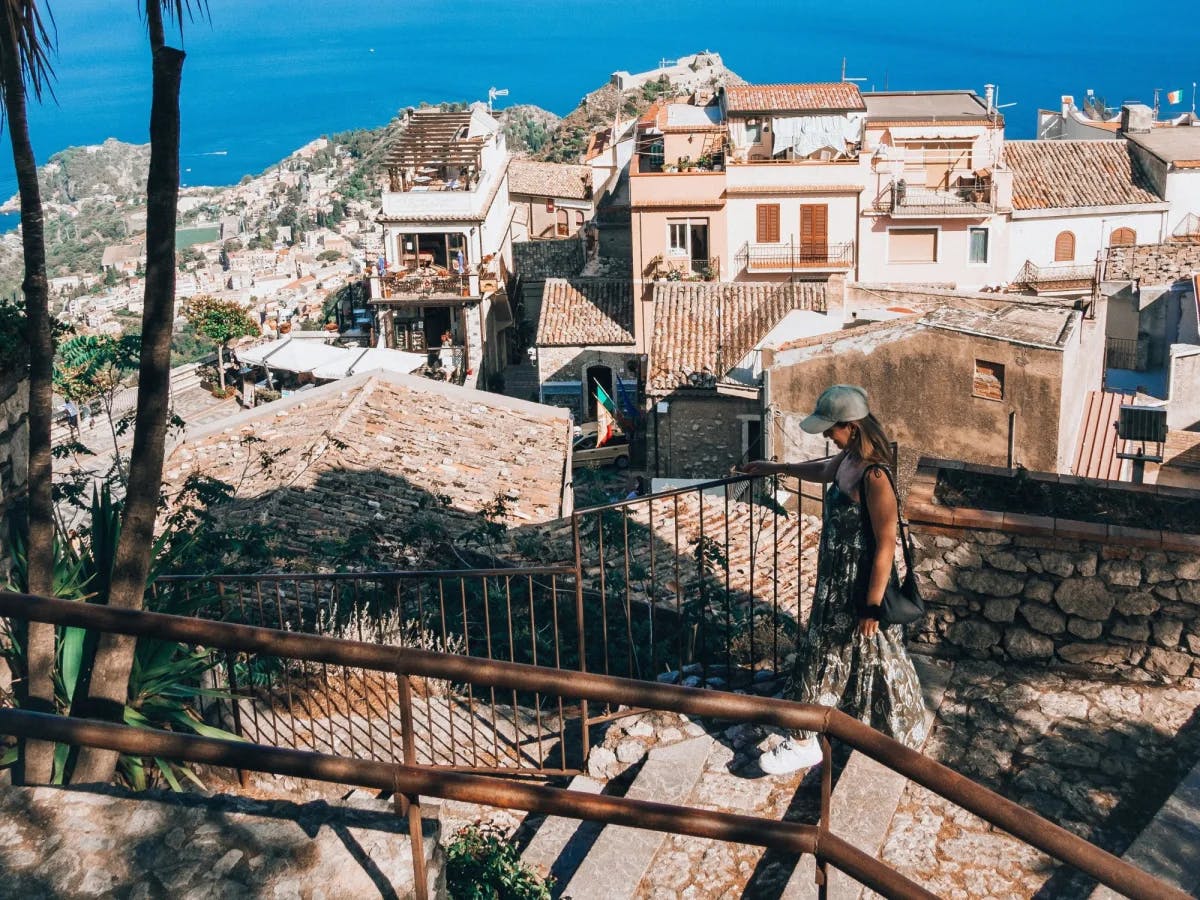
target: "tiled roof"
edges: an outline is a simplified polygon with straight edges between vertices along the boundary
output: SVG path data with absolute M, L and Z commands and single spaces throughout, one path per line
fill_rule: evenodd
M 739 362 L 792 309 L 824 310 L 826 306 L 825 285 L 821 283 L 773 284 L 701 282 L 661 282 L 654 286 L 654 321 L 648 390 L 661 394 L 690 385 L 689 376 L 696 373 L 722 377 Z
M 1013 209 L 1018 210 L 1090 207 L 1161 202 L 1130 153 L 1127 142 L 1122 140 L 1074 141 L 1010 141 L 1005 144 L 1005 157 L 1013 172 Z
M 517 242 L 512 245 L 515 271 L 527 282 L 541 280 L 552 277 L 568 278 L 580 273 L 585 263 L 585 249 L 582 241 L 577 236 L 568 238 Z
M 1079 434 L 1072 474 L 1079 477 L 1120 480 L 1125 461 L 1117 457 L 1117 453 L 1125 450 L 1126 441 L 1118 438 L 1115 424 L 1118 418 L 1121 404 L 1133 402 L 1133 395 L 1096 390 L 1089 392 L 1080 423 Z
M 234 485 L 234 499 L 223 512 L 224 520 L 235 524 L 272 523 L 281 535 L 270 565 L 295 567 L 340 565 L 329 549 L 358 539 L 375 561 L 406 567 L 414 564 L 414 531 L 428 544 L 464 541 L 485 522 L 481 511 L 501 493 L 508 497 L 507 525 L 547 521 L 561 516 L 564 475 L 570 439 L 570 417 L 558 410 L 417 377 L 376 371 L 334 382 L 243 413 L 190 437 L 175 449 L 165 464 L 164 483 L 169 494 L 177 492 L 189 475 L 204 474 Z
M 806 83 L 726 86 L 726 109 L 731 112 L 843 110 L 867 110 L 856 84 L 844 82 Z
M 628 279 L 576 278 L 572 279 L 550 278 L 544 283 L 537 339 L 538 346 L 575 346 L 634 344 L 632 285 Z
M 567 199 L 588 199 L 591 195 L 592 171 L 590 166 L 553 163 L 518 158 L 511 161 L 509 168 L 509 193 Z

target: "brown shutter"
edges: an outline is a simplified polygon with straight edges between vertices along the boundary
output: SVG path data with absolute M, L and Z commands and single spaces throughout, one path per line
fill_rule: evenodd
M 805 260 L 821 262 L 825 260 L 828 250 L 828 204 L 801 204 L 800 237 L 801 258 Z
M 1126 227 L 1122 227 L 1114 230 L 1110 237 L 1110 246 L 1132 246 L 1136 244 L 1136 234 L 1133 229 Z
M 778 243 L 780 239 L 779 231 L 780 215 L 780 208 L 778 204 L 758 204 L 756 208 L 757 216 L 756 243 Z
M 1058 235 L 1055 242 L 1054 255 L 1055 262 L 1072 262 L 1075 258 L 1075 237 L 1073 233 L 1069 231 L 1064 231 Z
M 889 261 L 893 263 L 932 263 L 937 261 L 937 229 L 897 229 L 889 231 Z

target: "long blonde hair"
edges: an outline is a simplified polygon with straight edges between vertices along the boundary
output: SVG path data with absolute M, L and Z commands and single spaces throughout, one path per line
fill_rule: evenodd
M 883 427 L 873 414 L 868 414 L 866 418 L 853 422 L 847 423 L 855 426 L 855 431 L 848 448 L 866 463 L 878 463 L 890 467 L 892 463 L 891 442 Z

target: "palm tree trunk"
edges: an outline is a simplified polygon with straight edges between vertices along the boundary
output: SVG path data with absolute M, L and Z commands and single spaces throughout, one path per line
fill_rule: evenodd
M 145 300 L 135 428 L 120 539 L 117 547 L 108 605 L 132 609 L 142 608 L 161 486 L 169 402 L 170 352 L 174 315 L 176 263 L 175 256 L 175 231 L 179 183 L 180 85 L 185 53 L 161 43 L 161 24 L 148 9 L 153 50 L 153 92 L 150 125 L 151 154 L 147 193 L 147 252 Z M 135 637 L 105 634 L 98 643 L 85 712 L 92 717 L 121 722 L 136 645 Z M 110 781 L 115 773 L 117 753 L 95 748 L 81 748 L 71 781 L 77 784 Z
M 5 43 L 3 56 L 4 104 L 19 189 L 25 273 L 23 283 L 30 349 L 29 393 L 27 591 L 32 595 L 49 596 L 53 593 L 54 512 L 52 496 L 52 454 L 51 450 L 53 341 L 49 310 L 43 213 L 35 157 L 29 137 L 25 86 L 20 68 L 17 41 L 10 21 L 0 37 Z M 54 712 L 53 672 L 55 651 L 55 626 L 29 622 L 26 637 L 27 696 L 23 705 L 35 711 Z M 53 744 L 27 740 L 23 753 L 23 777 L 26 784 L 49 783 L 52 774 Z

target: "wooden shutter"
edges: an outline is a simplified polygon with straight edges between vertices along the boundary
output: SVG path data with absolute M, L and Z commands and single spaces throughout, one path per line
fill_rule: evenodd
M 828 251 L 828 204 L 802 204 L 800 220 L 800 244 L 802 260 L 824 262 Z
M 1065 231 L 1058 234 L 1056 238 L 1054 250 L 1054 258 L 1055 262 L 1072 262 L 1075 258 L 1075 237 L 1073 233 L 1069 231 Z
M 889 231 L 889 261 L 893 263 L 929 263 L 937 261 L 937 229 L 897 229 Z
M 757 216 L 756 243 L 778 243 L 780 239 L 780 204 L 758 204 L 756 208 Z
M 1126 227 L 1116 228 L 1111 234 L 1110 239 L 1110 246 L 1132 246 L 1136 244 L 1136 234 L 1133 229 Z

